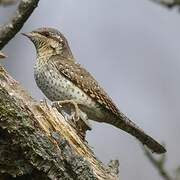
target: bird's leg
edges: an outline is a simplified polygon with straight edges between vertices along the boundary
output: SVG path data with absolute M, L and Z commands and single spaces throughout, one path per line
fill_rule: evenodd
M 56 101 L 52 103 L 52 106 L 57 108 L 58 110 L 58 111 L 62 112 L 62 109 L 66 111 L 64 112 L 68 112 L 70 111 L 70 121 L 72 126 L 77 130 L 83 140 L 85 139 L 85 135 L 87 130 L 91 130 L 91 125 L 89 123 L 87 114 L 85 113 L 79 108 L 77 103 L 73 100 L 66 100 L 62 101 Z M 73 105 L 73 109 L 72 107 Z
M 90 123 L 89 123 L 87 114 L 82 111 L 81 110 L 80 108 L 79 111 L 79 120 L 77 121 L 73 121 L 73 123 L 75 126 L 75 128 L 82 139 L 85 140 L 86 132 L 87 130 L 91 130 L 92 129 Z
M 82 121 L 81 120 L 79 124 L 81 129 L 83 131 L 91 130 L 92 129 L 90 124 L 88 118 L 87 114 L 79 109 L 79 116 Z
M 57 108 L 58 106 L 58 111 L 60 108 L 61 113 L 63 108 L 65 111 L 69 111 L 70 108 L 70 114 L 71 114 L 70 116 L 72 120 L 73 118 L 74 122 L 78 121 L 80 116 L 79 115 L 79 108 L 77 104 L 74 100 L 65 100 L 61 101 L 54 101 L 52 104 L 52 106 Z M 70 107 L 74 106 L 73 107 L 73 108 Z M 74 112 L 73 110 L 74 108 Z M 72 106 L 69 106 L 70 105 Z

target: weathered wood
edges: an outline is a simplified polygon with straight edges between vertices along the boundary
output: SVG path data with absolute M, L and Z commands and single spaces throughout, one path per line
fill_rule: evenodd
M 12 177 L 16 177 L 20 176 L 25 178 L 34 179 L 54 179 L 52 180 L 61 179 L 73 179 L 86 180 L 90 179 L 109 180 L 115 180 L 119 178 L 117 176 L 109 167 L 104 165 L 97 159 L 92 151 L 76 133 L 72 126 L 66 121 L 56 109 L 49 106 L 45 103 L 39 103 L 30 97 L 26 91 L 22 88 L 20 84 L 7 74 L 7 72 L 0 66 L 0 179 L 6 179 Z

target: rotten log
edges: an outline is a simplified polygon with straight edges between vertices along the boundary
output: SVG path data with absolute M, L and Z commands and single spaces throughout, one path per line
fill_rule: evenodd
M 16 81 L 0 66 L 0 179 L 4 180 L 7 179 L 18 179 L 19 177 L 23 179 L 43 180 L 50 179 L 55 180 L 61 179 L 72 180 L 76 179 L 81 180 L 91 180 L 95 179 L 100 180 L 118 180 L 117 171 L 112 168 L 102 164 L 95 156 L 92 150 L 88 146 L 78 135 L 76 131 L 64 117 L 58 112 L 56 108 L 53 108 L 45 103 L 40 103 L 36 101 L 24 90 L 20 84 Z M 115 163 L 117 169 L 117 163 Z

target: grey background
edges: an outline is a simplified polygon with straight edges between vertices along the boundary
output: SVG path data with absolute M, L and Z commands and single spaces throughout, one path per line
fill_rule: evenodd
M 171 171 L 180 164 L 179 152 L 180 148 L 179 140 L 180 136 L 179 130 L 180 128 L 180 93 L 180 45 L 179 41 L 180 23 L 180 14 L 176 11 L 169 11 L 165 8 L 146 0 L 128 0 L 124 1 L 114 0 L 75 0 L 55 0 L 51 1 L 45 0 L 41 0 L 38 7 L 23 28 L 21 32 L 26 32 L 38 27 L 47 26 L 54 27 L 62 31 L 68 39 L 73 52 L 78 61 L 88 69 L 102 85 L 122 111 L 131 118 L 147 132 L 160 141 L 165 141 L 168 152 L 167 154 L 168 158 L 167 166 Z M 93 131 L 88 133 L 88 139 L 89 143 L 93 148 L 99 159 L 106 163 L 111 159 L 119 158 L 120 163 L 120 175 L 122 180 L 160 180 L 161 178 L 146 158 L 139 144 L 135 139 L 123 132 L 109 125 L 96 123 L 93 122 Z M 33 65 L 35 61 L 36 54 L 32 43 L 18 33 L 14 39 L 4 48 L 4 52 L 8 54 L 8 58 L 3 63 L 14 78 L 21 82 L 24 87 L 28 90 L 33 97 L 39 100 L 44 97 L 37 87 L 33 78 Z M 4 8 L 0 7 L 0 23 L 6 22 L 15 8 L 15 7 Z

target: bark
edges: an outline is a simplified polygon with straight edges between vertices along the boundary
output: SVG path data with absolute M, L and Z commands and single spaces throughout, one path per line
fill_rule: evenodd
M 37 7 L 39 0 L 21 0 L 18 6 L 18 7 L 15 12 L 12 16 L 10 20 L 7 23 L 0 26 L 0 49 L 1 49 L 17 34 L 20 30 L 24 24 L 30 16 L 36 7 Z
M 92 150 L 88 147 L 87 142 L 84 142 L 77 134 L 75 130 L 63 117 L 56 109 L 42 102 L 40 103 L 31 98 L 18 82 L 13 79 L 1 66 L 0 69 L 0 179 L 4 180 L 7 179 L 31 179 L 35 180 L 44 179 L 42 180 L 50 179 L 54 180 L 59 179 L 70 179 L 89 180 L 87 179 L 114 180 L 118 179 L 117 172 L 117 163 L 114 163 L 116 168 L 112 168 L 112 161 L 110 167 L 102 164 L 95 156 Z
M 16 4 L 18 1 L 19 0 L 0 0 L 0 6 L 7 6 Z

